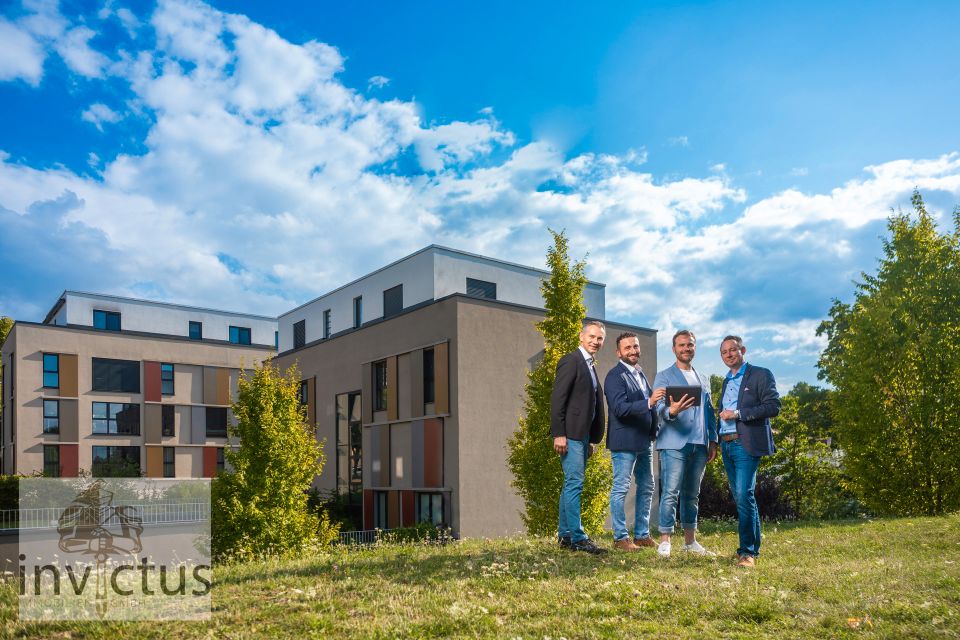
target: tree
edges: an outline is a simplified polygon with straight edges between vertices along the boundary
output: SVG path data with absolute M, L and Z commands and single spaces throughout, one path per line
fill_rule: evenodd
M 224 454 L 232 469 L 217 474 L 212 485 L 212 539 L 214 556 L 242 559 L 272 555 L 287 555 L 299 552 L 311 545 L 329 543 L 336 536 L 336 527 L 330 524 L 324 513 L 317 515 L 308 508 L 308 490 L 314 478 L 323 469 L 324 453 L 307 423 L 306 410 L 299 402 L 300 375 L 295 365 L 282 374 L 269 360 L 250 373 L 241 375 L 238 386 L 238 397 L 232 408 L 237 423 L 228 427 L 230 435 L 240 437 L 239 449 Z
M 581 260 L 571 265 L 566 234 L 550 230 L 554 243 L 546 254 L 551 275 L 540 284 L 545 306 L 545 318 L 535 326 L 544 337 L 544 357 L 528 375 L 523 413 L 513 436 L 509 441 L 508 463 L 514 477 L 513 484 L 524 501 L 523 521 L 530 535 L 554 535 L 558 525 L 558 505 L 563 476 L 559 458 L 554 451 L 550 427 L 550 399 L 558 360 L 565 354 L 577 348 L 586 310 L 583 300 L 583 292 L 587 279 L 584 273 L 585 261 Z M 581 503 L 582 522 L 587 532 L 596 535 L 601 534 L 606 517 L 609 491 L 612 474 L 609 456 L 599 454 L 591 456 L 587 465 Z
M 11 317 L 4 316 L 0 316 L 0 346 L 1 348 L 14 323 Z
M 883 239 L 883 253 L 876 276 L 863 273 L 851 305 L 835 299 L 827 319 L 818 327 L 818 335 L 827 335 L 827 345 L 819 360 L 820 376 L 837 387 L 831 405 L 853 489 L 869 507 L 884 514 L 938 514 L 960 508 L 960 395 L 955 392 L 960 375 L 960 208 L 953 211 L 953 233 L 940 234 L 919 193 L 915 191 L 912 198 L 914 216 L 902 212 L 892 215 L 888 221 L 889 239 Z

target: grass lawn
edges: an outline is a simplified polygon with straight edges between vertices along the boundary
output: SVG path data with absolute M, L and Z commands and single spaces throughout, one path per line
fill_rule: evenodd
M 705 523 L 699 537 L 705 546 L 719 552 L 718 558 L 687 557 L 679 551 L 670 559 L 657 558 L 652 548 L 638 553 L 612 552 L 600 558 L 564 551 L 545 539 L 470 540 L 443 546 L 386 545 L 352 552 L 343 548 L 306 558 L 216 568 L 212 620 L 205 622 L 126 623 L 20 623 L 17 619 L 17 596 L 13 584 L 0 586 L 0 635 L 8 637 L 81 638 L 425 637 L 584 638 L 654 637 L 671 638 L 925 638 L 960 637 L 960 514 L 946 517 L 818 523 L 765 523 L 762 555 L 753 571 L 733 567 L 736 533 L 734 523 Z

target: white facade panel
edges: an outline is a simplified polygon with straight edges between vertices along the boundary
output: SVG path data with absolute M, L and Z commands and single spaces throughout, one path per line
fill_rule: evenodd
M 93 310 L 100 310 L 121 313 L 121 330 L 180 336 L 189 336 L 189 321 L 202 322 L 202 338 L 229 341 L 229 326 L 248 327 L 251 331 L 251 344 L 273 346 L 277 322 L 270 318 L 160 303 L 107 296 L 100 296 L 69 291 L 65 293 L 66 302 L 55 318 L 54 324 L 63 324 L 59 319 L 64 318 L 67 324 L 86 326 L 93 326 Z

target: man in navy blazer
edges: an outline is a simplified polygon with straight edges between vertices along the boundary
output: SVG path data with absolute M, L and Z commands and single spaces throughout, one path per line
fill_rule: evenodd
M 746 349 L 740 336 L 728 335 L 721 341 L 720 354 L 729 371 L 723 382 L 719 414 L 717 423 L 724 466 L 731 491 L 737 504 L 739 541 L 737 566 L 753 567 L 760 548 L 761 538 L 760 518 L 754 493 L 757 471 L 761 457 L 773 454 L 775 450 L 770 419 L 779 415 L 781 403 L 773 375 L 769 370 L 744 363 Z
M 657 401 L 665 394 L 665 389 L 653 390 L 639 365 L 640 347 L 636 333 L 626 332 L 617 337 L 617 354 L 620 360 L 607 374 L 603 385 L 609 411 L 607 445 L 611 452 L 613 475 L 610 496 L 610 513 L 614 536 L 614 548 L 629 551 L 638 551 L 643 546 L 657 546 L 649 534 L 650 511 L 654 487 L 651 442 L 657 437 L 658 423 L 655 409 Z M 632 476 L 636 479 L 634 530 L 632 542 L 627 528 L 624 504 Z
M 580 505 L 587 460 L 604 435 L 604 422 L 603 393 L 595 367 L 595 356 L 604 343 L 605 329 L 601 322 L 593 320 L 585 324 L 579 336 L 580 345 L 576 350 L 561 357 L 558 362 L 551 397 L 551 431 L 554 449 L 560 456 L 564 479 L 559 504 L 558 538 L 561 546 L 572 550 L 598 554 L 607 553 L 589 539 L 582 526 Z

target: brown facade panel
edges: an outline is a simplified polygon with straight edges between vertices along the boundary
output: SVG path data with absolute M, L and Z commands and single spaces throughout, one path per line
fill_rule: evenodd
M 410 417 L 416 418 L 424 415 L 424 396 L 423 373 L 423 349 L 413 350 L 409 355 L 410 361 L 409 375 L 410 383 Z
M 398 420 L 398 405 L 399 395 L 398 393 L 397 356 L 387 357 L 387 420 Z
M 434 354 L 435 362 L 434 366 L 435 386 L 435 414 L 446 414 L 450 412 L 449 403 L 449 343 L 439 343 L 434 348 Z
M 163 447 L 151 446 L 146 446 L 146 477 L 163 477 Z
M 361 365 L 361 419 L 363 423 L 371 423 L 373 413 L 372 409 L 374 400 L 373 396 L 372 363 L 366 363 Z
M 218 369 L 214 367 L 203 367 L 203 403 L 212 405 L 219 404 L 217 401 L 217 375 Z
M 230 382 L 232 370 L 225 368 L 217 368 L 217 377 L 216 404 L 223 405 L 227 405 L 231 404 L 230 390 L 231 386 Z
M 374 494 L 373 490 L 365 489 L 363 492 L 363 529 L 374 529 Z
M 162 437 L 162 405 L 158 404 L 144 404 L 144 439 L 145 444 L 160 444 Z
M 216 474 L 217 468 L 217 451 L 218 447 L 211 447 L 203 447 L 203 477 L 211 478 Z
M 61 397 L 68 397 L 75 398 L 79 396 L 78 389 L 78 356 L 75 354 L 60 354 L 59 361 L 60 372 L 59 379 L 60 387 L 59 392 Z
M 146 402 L 160 402 L 162 397 L 161 390 L 161 363 L 154 361 L 143 361 L 144 379 L 144 398 Z
M 401 491 L 401 526 L 408 527 L 415 525 L 415 493 L 412 491 Z
M 75 444 L 62 444 L 59 448 L 61 477 L 78 477 L 79 473 L 79 468 L 78 453 L 79 445 Z
M 369 454 L 365 451 L 369 465 L 370 473 L 369 478 L 371 486 L 380 487 L 390 486 L 390 431 L 388 425 L 379 425 L 366 428 L 369 434 Z
M 79 442 L 79 402 L 76 400 L 70 400 L 60 399 L 59 406 L 60 441 L 65 442 Z M 61 465 L 63 465 L 62 451 L 61 449 Z
M 438 488 L 443 486 L 443 421 L 439 419 L 426 419 L 423 424 L 423 487 Z
M 400 527 L 400 491 L 389 491 L 387 494 L 388 508 L 387 506 L 388 527 L 392 529 Z

